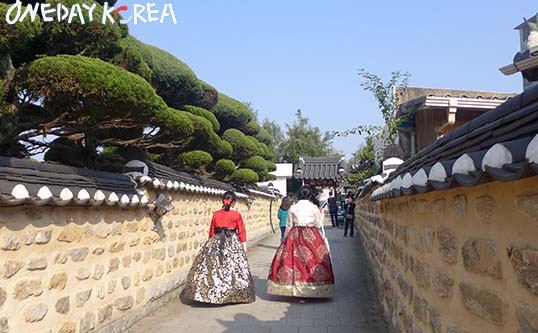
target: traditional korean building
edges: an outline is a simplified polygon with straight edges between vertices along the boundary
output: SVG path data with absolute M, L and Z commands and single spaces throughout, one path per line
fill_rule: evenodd
M 340 187 L 345 191 L 346 185 L 344 178 L 347 173 L 347 165 L 343 156 L 335 156 L 331 157 L 310 157 L 300 158 L 299 162 L 296 167 L 294 173 L 295 177 L 302 180 L 304 185 L 329 188 L 336 189 Z

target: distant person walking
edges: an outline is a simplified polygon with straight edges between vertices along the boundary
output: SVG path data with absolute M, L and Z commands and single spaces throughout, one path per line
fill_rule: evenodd
M 344 237 L 347 237 L 348 231 L 348 226 L 350 229 L 350 237 L 354 237 L 354 221 L 355 209 L 356 205 L 351 197 L 350 197 L 346 199 L 346 203 L 344 205 L 344 217 L 345 221 L 344 232 Z
M 287 221 L 288 215 L 288 211 L 291 205 L 291 200 L 287 197 L 283 197 L 281 205 L 278 211 L 279 224 L 281 232 L 281 242 L 284 240 L 285 236 Z
M 338 210 L 338 206 L 336 197 L 333 196 L 333 193 L 330 193 L 330 196 L 328 200 L 329 211 L 331 219 L 332 227 L 336 227 L 338 220 L 337 222 Z

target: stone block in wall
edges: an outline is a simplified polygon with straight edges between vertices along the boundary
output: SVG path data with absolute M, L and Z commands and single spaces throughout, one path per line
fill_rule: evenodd
M 429 310 L 429 306 L 427 302 L 423 299 L 419 297 L 415 297 L 413 301 L 413 311 L 415 318 L 421 322 L 425 325 L 428 325 L 429 321 L 429 315 L 428 317 Z
M 0 317 L 0 333 L 8 333 L 9 331 L 9 325 L 8 318 L 4 317 Z
M 72 261 L 75 262 L 82 262 L 85 260 L 89 253 L 89 248 L 87 247 L 83 247 L 85 248 L 80 248 L 72 249 L 69 253 L 70 256 Z
M 1 287 L 0 288 L 0 308 L 2 307 L 7 299 L 7 294 L 5 290 Z
M 123 297 L 115 300 L 114 305 L 114 307 L 118 310 L 122 311 L 126 311 L 132 308 L 134 304 L 134 298 L 131 296 L 126 296 L 128 297 Z
M 8 234 L 3 236 L 0 248 L 5 251 L 15 251 L 21 248 L 21 240 L 14 234 Z
M 87 333 L 95 329 L 96 323 L 96 317 L 94 313 L 86 312 L 83 316 L 80 321 L 80 333 Z
M 19 272 L 22 267 L 24 266 L 24 262 L 15 260 L 6 260 L 0 267 L 0 277 L 4 279 L 8 279 L 12 277 Z
M 453 293 L 453 288 L 455 283 L 453 278 L 451 277 L 449 273 L 443 270 L 437 269 L 433 275 L 432 282 L 433 288 L 436 292 L 439 297 L 445 298 L 452 297 Z
M 453 264 L 457 262 L 458 249 L 457 248 L 457 238 L 455 233 L 445 226 L 441 226 L 437 231 L 437 236 L 439 243 L 439 252 L 442 260 L 450 264 Z
M 538 295 L 538 250 L 530 247 L 512 247 L 508 249 L 508 255 L 513 268 L 516 273 L 518 281 L 525 288 L 535 295 Z
M 494 198 L 488 195 L 484 195 L 476 199 L 474 204 L 474 208 L 477 215 L 483 221 L 487 223 L 491 223 L 493 217 L 495 216 L 497 208 L 497 204 Z
M 99 324 L 101 324 L 108 320 L 109 320 L 112 318 L 113 310 L 113 304 L 108 304 L 100 309 L 98 312 L 97 319 Z
M 518 320 L 519 328 L 519 333 L 538 333 L 538 308 L 532 308 L 529 306 L 523 305 L 517 309 L 516 315 Z
M 14 290 L 14 298 L 17 300 L 24 300 L 32 296 L 36 297 L 41 295 L 43 292 L 41 281 L 36 279 L 31 280 L 26 280 L 20 281 L 15 285 Z
M 22 314 L 26 322 L 31 323 L 39 322 L 43 320 L 48 312 L 48 307 L 46 304 L 42 303 L 37 303 L 35 304 L 31 304 L 25 307 L 23 310 Z
M 58 237 L 57 240 L 61 242 L 71 243 L 78 242 L 82 239 L 84 233 L 84 229 L 82 227 L 76 226 L 66 226 L 62 231 Z
M 30 271 L 34 271 L 45 270 L 47 267 L 47 260 L 45 257 L 41 257 L 39 258 L 31 259 L 28 264 L 26 268 Z
M 75 299 L 75 306 L 78 308 L 82 308 L 88 302 L 90 298 L 92 293 L 92 289 L 88 289 L 90 290 L 83 291 L 76 294 Z
M 467 199 L 466 195 L 456 195 L 452 200 L 451 206 L 453 214 L 457 217 L 461 218 L 467 215 Z
M 506 323 L 508 315 L 508 305 L 502 296 L 495 291 L 473 285 L 469 283 L 461 282 L 459 286 L 461 291 L 465 308 L 471 313 L 496 325 L 503 325 Z
M 502 278 L 502 272 L 500 260 L 497 254 L 495 242 L 488 240 L 479 240 L 475 239 L 465 241 L 462 251 L 463 259 L 466 270 L 476 273 L 493 277 L 498 279 Z
M 418 261 L 417 261 L 414 267 L 413 273 L 416 280 L 417 284 L 420 288 L 428 289 L 431 285 L 429 264 L 425 263 L 422 263 Z
M 441 315 L 430 306 L 429 308 L 430 326 L 431 329 L 433 333 L 442 333 L 442 328 Z
M 63 297 L 57 300 L 55 307 L 57 313 L 64 314 L 65 314 L 69 313 L 70 309 L 70 297 L 68 296 L 64 297 Z
M 61 273 L 57 273 L 52 276 L 49 282 L 48 289 L 51 290 L 55 289 L 56 290 L 64 290 L 66 286 L 68 277 L 66 272 L 59 272 Z
M 460 327 L 449 325 L 446 330 L 445 333 L 472 333 L 466 329 Z
M 76 333 L 77 331 L 77 326 L 76 322 L 71 321 L 67 321 L 65 322 L 64 322 L 58 331 L 58 333 Z
M 529 217 L 535 220 L 538 220 L 538 193 L 527 193 L 516 197 L 515 202 L 516 200 L 516 206 L 525 214 Z
M 95 280 L 101 280 L 104 275 L 105 271 L 105 269 L 104 265 L 100 264 L 98 264 L 94 266 L 93 274 L 92 278 Z

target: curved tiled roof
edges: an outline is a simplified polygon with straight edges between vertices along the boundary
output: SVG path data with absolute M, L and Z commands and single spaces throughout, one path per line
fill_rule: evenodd
M 421 151 L 411 159 L 405 162 L 392 174 L 388 183 L 373 192 L 372 199 L 376 200 L 420 193 L 430 190 L 442 190 L 457 186 L 471 186 L 492 180 L 509 181 L 538 173 L 538 85 L 510 99 L 495 109 L 485 113 L 438 140 Z
M 337 157 L 309 157 L 301 158 L 295 170 L 295 174 L 297 178 L 305 179 L 326 180 L 341 178 L 339 171 L 341 169 L 346 170 L 347 167 L 344 161 L 341 157 L 335 156 Z
M 125 207 L 130 206 L 145 206 L 148 202 L 148 198 L 137 193 L 135 184 L 130 177 L 111 173 L 71 167 L 47 163 L 42 163 L 14 158 L 0 157 L 0 205 L 9 206 L 25 204 L 40 205 L 104 205 Z

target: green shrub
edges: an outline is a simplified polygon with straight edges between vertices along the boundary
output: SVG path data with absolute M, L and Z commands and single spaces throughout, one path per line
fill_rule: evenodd
M 260 130 L 255 136 L 256 139 L 261 142 L 268 146 L 272 144 L 272 138 L 270 134 L 265 128 L 261 128 Z
M 227 159 L 231 157 L 233 153 L 233 149 L 232 145 L 228 142 L 220 138 L 216 133 L 211 133 L 210 137 L 208 142 L 209 150 L 215 158 L 223 159 Z
M 141 52 L 143 45 L 142 43 L 130 36 L 123 38 L 116 42 L 113 48 L 111 46 L 111 54 L 107 57 L 110 62 L 131 72 L 139 75 L 151 83 L 152 73 L 147 61 L 144 58 Z
M 230 181 L 231 181 L 237 184 L 254 184 L 258 182 L 259 178 L 258 174 L 252 170 L 248 169 L 236 169 L 232 175 L 231 174 Z
M 244 134 L 251 136 L 254 136 L 260 132 L 261 128 L 261 126 L 254 120 L 252 120 L 246 124 L 241 130 Z
M 258 173 L 263 172 L 267 172 L 267 164 L 266 160 L 259 156 L 254 156 L 240 162 L 240 166 L 243 168 L 251 169 Z
M 207 83 L 203 81 L 200 81 L 201 86 L 203 91 L 202 95 L 200 99 L 196 104 L 196 106 L 203 108 L 208 110 L 214 107 L 218 102 L 218 91 L 213 87 Z
M 213 127 L 213 130 L 218 133 L 220 130 L 220 124 L 214 114 L 204 108 L 193 106 L 188 105 L 183 107 L 184 110 L 193 114 L 199 116 L 203 117 L 210 121 Z
M 166 108 L 166 109 L 158 111 L 155 115 L 153 122 L 161 126 L 161 130 L 165 135 L 164 141 L 173 140 L 183 139 L 195 135 L 195 126 L 191 117 L 193 115 L 183 111 L 176 110 L 172 108 Z
M 200 82 L 193 71 L 187 65 L 171 54 L 154 46 L 148 45 L 144 46 L 151 55 L 153 60 L 153 64 L 149 65 L 152 70 L 152 84 L 156 90 L 157 94 L 163 98 L 169 106 L 179 109 L 184 105 L 196 105 L 201 99 L 204 93 Z
M 230 143 L 233 148 L 233 159 L 237 161 L 245 159 L 252 156 L 256 155 L 258 151 L 258 147 L 250 138 L 246 136 L 240 131 L 236 129 L 227 129 L 223 135 L 223 139 Z
M 234 162 L 230 160 L 224 159 L 220 159 L 222 160 L 217 161 L 215 167 L 215 171 L 216 173 L 219 177 L 220 178 L 232 175 L 235 171 L 236 170 L 236 166 Z
M 211 122 L 207 119 L 201 116 L 196 115 L 185 111 L 185 115 L 191 119 L 194 129 L 194 138 L 193 138 L 198 146 L 207 144 L 209 139 L 212 134 L 216 135 L 213 129 Z
M 268 172 L 273 172 L 277 170 L 277 167 L 275 163 L 271 161 L 266 161 L 267 165 L 267 168 Z
M 219 93 L 218 98 L 218 103 L 210 110 L 214 113 L 218 120 L 221 126 L 221 131 L 225 131 L 231 128 L 242 128 L 251 121 L 254 117 L 251 111 L 242 103 L 225 95 Z
M 26 92 L 36 100 L 46 98 L 46 106 L 49 112 L 74 112 L 74 116 L 81 126 L 85 123 L 92 124 L 102 119 L 125 118 L 141 119 L 154 116 L 164 123 L 171 120 L 166 104 L 155 92 L 149 83 L 139 76 L 106 62 L 97 59 L 80 56 L 63 56 L 39 58 L 29 66 L 27 80 L 19 83 Z
M 190 171 L 198 169 L 209 164 L 213 161 L 213 157 L 208 153 L 204 151 L 198 150 L 187 152 L 179 155 L 177 159 L 180 166 Z
M 37 50 L 31 50 L 35 45 L 37 37 L 41 35 L 43 30 L 42 21 L 38 18 L 32 23 L 29 19 L 12 25 L 5 23 L 6 14 L 10 6 L 10 5 L 0 2 L 0 20 L 3 22 L 0 25 L 0 56 L 9 54 L 12 58 L 16 66 L 23 62 L 34 58 L 34 52 Z M 26 8 L 24 5 L 22 9 L 23 12 Z

